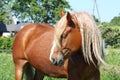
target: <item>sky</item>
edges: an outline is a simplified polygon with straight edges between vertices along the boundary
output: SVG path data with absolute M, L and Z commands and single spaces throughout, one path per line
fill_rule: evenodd
M 120 0 L 96 0 L 99 12 L 100 18 L 101 21 L 104 22 L 110 22 L 112 18 L 113 19 L 115 16 L 119 16 L 120 14 Z M 92 15 L 93 15 L 93 11 L 94 7 L 93 9 L 94 3 L 95 0 L 66 0 L 68 1 L 70 5 L 74 12 L 75 11 L 79 11 L 77 12 L 84 11 L 85 11 L 91 14 Z M 94 14 L 98 19 L 99 17 L 97 13 L 97 9 L 94 10 Z

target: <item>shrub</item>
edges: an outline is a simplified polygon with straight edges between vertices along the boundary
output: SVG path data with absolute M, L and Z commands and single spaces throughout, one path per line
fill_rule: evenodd
M 14 38 L 12 38 L 0 37 L 0 49 L 3 50 L 8 50 L 12 49 L 13 42 Z

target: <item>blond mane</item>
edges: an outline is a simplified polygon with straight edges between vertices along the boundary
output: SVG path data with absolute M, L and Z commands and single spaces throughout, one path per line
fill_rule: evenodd
M 61 48 L 60 41 L 61 35 L 65 29 L 66 24 L 65 26 L 66 23 L 67 25 L 66 15 L 65 13 L 65 16 L 62 17 L 57 24 L 56 23 L 55 29 L 54 42 L 56 42 L 57 46 L 60 48 Z
M 79 12 L 81 13 L 75 12 L 71 12 L 71 13 L 74 17 L 75 15 L 78 21 L 81 33 L 79 34 L 82 34 L 82 47 L 83 55 L 86 61 L 89 63 L 91 62 L 94 63 L 93 59 L 92 58 L 92 53 L 93 53 L 98 62 L 98 64 L 102 63 L 105 64 L 104 60 L 101 58 L 102 54 L 102 46 L 101 35 L 100 31 L 95 22 L 92 16 L 90 15 L 86 12 Z M 65 16 L 62 17 L 56 26 L 55 31 L 56 29 L 55 34 L 54 38 L 55 36 L 55 41 L 59 47 L 60 48 L 61 48 L 60 43 L 60 37 L 64 30 L 66 25 L 66 20 L 67 22 L 66 17 L 66 13 Z M 92 45 L 92 50 L 91 47 L 91 43 Z

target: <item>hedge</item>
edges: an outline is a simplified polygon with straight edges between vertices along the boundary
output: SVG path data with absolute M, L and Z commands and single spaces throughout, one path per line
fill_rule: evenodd
M 14 39 L 15 38 L 12 38 L 0 37 L 0 50 L 11 50 L 12 48 L 13 43 Z

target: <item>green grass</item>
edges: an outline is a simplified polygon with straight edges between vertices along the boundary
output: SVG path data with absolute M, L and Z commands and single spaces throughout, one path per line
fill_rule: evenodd
M 14 67 L 11 55 L 12 54 L 0 53 L 0 80 L 14 80 Z
M 120 49 L 115 50 L 117 49 L 108 49 L 107 51 L 106 49 L 106 53 L 105 57 L 106 55 L 105 61 L 107 62 L 108 66 L 101 66 L 101 80 L 120 80 Z
M 106 56 L 105 61 L 110 65 L 108 66 L 104 66 L 102 65 L 100 69 L 101 69 L 101 80 L 120 80 L 120 50 L 116 49 L 118 50 L 114 49 L 110 49 L 108 50 L 107 48 L 106 52 Z M 12 59 L 11 54 L 4 53 L 0 53 L 0 80 L 14 80 L 14 67 Z M 61 79 L 49 77 L 46 76 L 44 79 L 45 80 L 67 80 L 65 79 Z

